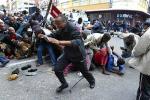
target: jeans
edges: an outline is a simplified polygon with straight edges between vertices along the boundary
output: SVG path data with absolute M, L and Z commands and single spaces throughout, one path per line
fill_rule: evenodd
M 40 43 L 38 47 L 37 53 L 38 57 L 38 62 L 39 64 L 43 64 L 42 56 L 43 52 L 43 49 L 46 48 L 48 49 L 49 55 L 51 61 L 53 66 L 55 66 L 57 61 L 55 55 L 55 54 L 51 45 L 46 43 Z
M 125 73 L 125 65 L 123 64 L 124 65 L 119 65 L 119 72 L 124 73 Z
M 7 57 L 1 56 L 0 57 L 0 62 L 3 64 L 9 60 L 10 59 L 5 58 Z

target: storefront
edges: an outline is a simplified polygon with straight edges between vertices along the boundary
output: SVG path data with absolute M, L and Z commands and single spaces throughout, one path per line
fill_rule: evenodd
M 121 20 L 119 21 L 124 20 L 125 20 L 129 21 L 132 26 L 134 26 L 135 22 L 138 21 L 143 22 L 148 18 L 150 18 L 150 14 L 140 11 L 136 10 L 124 10 L 120 9 L 122 10 L 117 9 L 113 10 L 112 9 L 108 10 L 104 10 L 90 11 L 86 11 L 86 12 L 90 19 L 92 22 L 92 20 L 100 18 L 99 16 L 101 16 L 101 19 L 104 23 L 108 21 L 108 20 L 112 21 Z

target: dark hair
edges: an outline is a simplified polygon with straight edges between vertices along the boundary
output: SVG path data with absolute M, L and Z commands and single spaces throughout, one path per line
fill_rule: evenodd
M 60 17 L 61 18 L 63 22 L 67 22 L 68 20 L 66 16 L 62 14 L 61 14 L 57 16 L 57 18 Z
M 103 35 L 103 38 L 106 39 L 110 40 L 111 38 L 110 34 L 107 34 L 107 33 Z
M 125 64 L 125 63 L 124 59 L 120 58 L 117 60 L 117 65 L 121 65 Z
M 134 35 L 130 35 L 127 37 L 129 40 L 133 40 L 134 39 Z
M 3 12 L 6 13 L 6 11 L 7 10 L 3 9 Z
M 35 34 L 41 33 L 44 34 L 44 31 L 39 27 L 38 27 L 33 30 Z
M 23 9 L 22 14 L 28 14 L 28 13 L 25 9 L 24 11 Z
M 35 11 L 37 12 L 40 12 L 40 9 L 38 8 L 37 7 Z
M 83 20 L 82 20 L 81 16 L 79 19 L 78 17 L 78 24 L 81 24 Z
M 139 33 L 140 31 L 140 30 L 134 27 L 130 30 L 130 32 L 135 33 Z

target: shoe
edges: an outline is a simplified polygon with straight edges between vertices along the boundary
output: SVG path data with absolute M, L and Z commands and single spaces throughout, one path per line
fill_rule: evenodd
M 1 68 L 5 67 L 8 62 L 9 64 L 9 60 L 5 62 L 0 66 L 0 68 Z
M 69 86 L 67 85 L 69 84 L 65 83 L 63 84 L 55 90 L 57 91 L 55 92 L 59 93 L 63 91 L 63 90 Z
M 38 67 L 44 64 L 37 64 L 36 67 Z
M 118 75 L 123 76 L 125 74 L 123 72 L 119 72 Z
M 36 69 L 32 69 L 28 70 L 28 72 L 36 72 L 38 70 Z
M 83 76 L 81 72 L 79 72 L 76 74 L 80 77 L 82 77 Z
M 110 73 L 106 72 L 102 72 L 102 74 L 106 75 L 110 75 Z
M 17 68 L 13 71 L 12 72 L 11 74 L 17 74 L 18 76 L 19 72 L 19 68 Z
M 134 67 L 130 66 L 128 66 L 130 67 L 128 68 L 135 69 Z
M 21 70 L 26 70 L 32 67 L 30 66 L 32 65 L 27 65 L 23 67 L 22 66 Z
M 90 87 L 92 90 L 95 86 L 95 82 L 91 82 L 93 83 L 90 83 Z

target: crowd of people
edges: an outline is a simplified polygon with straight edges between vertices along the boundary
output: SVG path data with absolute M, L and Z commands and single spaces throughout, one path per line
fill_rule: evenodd
M 46 23 L 45 27 L 42 27 L 44 20 L 43 16 L 40 13 L 40 9 L 37 8 L 35 13 L 29 16 L 26 11 L 21 12 L 23 13 L 9 14 L 5 11 L 0 13 L 0 57 L 1 67 L 5 67 L 9 60 L 15 58 L 19 59 L 23 59 L 28 57 L 32 57 L 33 55 L 37 54 L 37 67 L 43 64 L 42 55 L 43 57 L 43 50 L 46 55 L 48 51 L 48 53 L 53 67 L 52 68 L 59 80 L 63 84 L 55 91 L 59 92 L 68 87 L 68 83 L 66 81 L 64 77 L 72 70 L 76 70 L 80 76 L 84 76 L 90 84 L 90 88 L 95 88 L 95 80 L 93 76 L 89 72 L 89 70 L 93 70 L 97 67 L 101 69 L 103 74 L 108 75 L 112 72 L 120 75 L 125 75 L 125 60 L 126 58 L 143 56 L 141 55 L 148 51 L 149 43 L 144 43 L 145 47 L 138 43 L 142 43 L 145 42 L 149 42 L 149 40 L 144 40 L 145 38 L 149 39 L 149 30 L 147 33 L 150 23 L 143 23 L 145 24 L 137 23 L 135 27 L 129 28 L 129 26 L 125 20 L 121 23 L 118 21 L 114 22 L 108 21 L 104 29 L 104 24 L 100 21 L 96 19 L 90 24 L 84 24 L 82 18 L 79 18 L 77 22 L 72 23 L 71 21 L 68 21 L 66 15 L 59 15 L 56 19 L 51 18 L 50 24 Z M 124 47 L 119 48 L 123 51 L 121 56 L 114 51 L 115 45 L 110 47 L 109 43 L 110 39 L 115 35 L 124 40 Z M 148 77 L 148 81 L 150 77 L 144 74 L 150 73 L 144 69 L 141 69 L 141 77 Z M 138 93 L 140 94 L 142 91 L 140 87 Z M 145 98 L 147 94 L 143 94 L 143 98 Z M 149 91 L 145 90 L 148 94 L 150 96 Z M 139 99 L 142 100 L 149 100 L 147 99 Z M 106 28 L 107 32 L 104 31 Z M 148 83 L 143 83 L 144 85 Z M 142 47 L 142 51 L 140 50 Z M 149 66 L 148 65 L 143 66 Z

